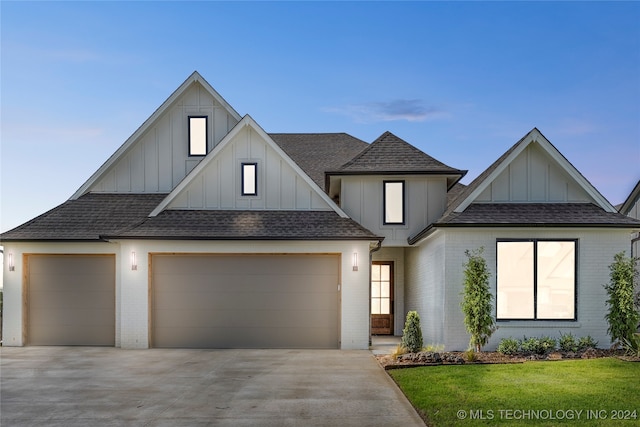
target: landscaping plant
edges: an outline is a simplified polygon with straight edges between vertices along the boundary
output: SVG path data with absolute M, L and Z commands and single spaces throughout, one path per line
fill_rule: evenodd
M 638 274 L 635 268 L 639 258 L 626 257 L 623 252 L 614 255 L 614 262 L 609 266 L 610 272 L 610 280 L 608 284 L 604 285 L 608 295 L 607 303 L 608 307 L 608 312 L 605 316 L 609 326 L 607 331 L 614 346 L 620 345 L 625 341 L 631 341 L 640 321 L 640 314 L 635 303 L 634 286 L 634 280 Z
M 413 353 L 421 351 L 423 344 L 423 338 L 420 323 L 420 317 L 416 311 L 408 311 L 401 341 L 401 345 L 406 348 L 409 352 Z
M 497 350 L 499 353 L 507 355 L 513 355 L 517 354 L 520 350 L 520 346 L 521 344 L 520 340 L 512 338 L 503 338 L 499 343 Z
M 464 314 L 464 321 L 467 331 L 471 334 L 470 343 L 470 347 L 480 352 L 482 348 L 488 341 L 492 334 L 496 329 L 494 320 L 492 316 L 492 295 L 489 288 L 489 280 L 490 274 L 485 259 L 482 257 L 483 247 L 473 251 L 466 250 L 467 262 L 463 265 L 464 269 L 464 283 L 463 300 L 461 304 L 462 310 Z

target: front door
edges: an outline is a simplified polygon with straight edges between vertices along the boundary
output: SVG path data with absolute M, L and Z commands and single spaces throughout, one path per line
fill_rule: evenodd
M 394 293 L 393 286 L 393 262 L 372 262 L 371 287 L 371 334 L 376 335 L 388 335 L 393 334 L 393 297 Z

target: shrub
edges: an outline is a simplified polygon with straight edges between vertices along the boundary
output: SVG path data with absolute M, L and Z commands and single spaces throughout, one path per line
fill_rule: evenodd
M 547 336 L 548 337 L 542 337 L 540 340 L 540 347 L 539 351 L 541 351 L 541 352 L 537 354 L 546 354 L 552 352 L 556 349 L 556 345 L 557 343 L 555 339 Z
M 470 346 L 480 352 L 483 345 L 487 343 L 490 337 L 495 330 L 495 324 L 492 314 L 492 306 L 491 301 L 493 297 L 490 291 L 489 284 L 490 274 L 485 259 L 481 256 L 483 249 L 482 247 L 472 252 L 468 251 L 464 251 L 468 261 L 464 264 L 464 283 L 463 300 L 461 304 L 462 310 L 464 314 L 464 323 L 471 336 L 470 341 Z
M 467 362 L 474 362 L 478 360 L 478 356 L 476 352 L 473 348 L 471 348 L 464 352 L 464 357 Z
M 555 350 L 556 344 L 556 340 L 550 337 L 535 338 L 537 337 L 527 338 L 525 337 L 521 344 L 521 348 L 523 352 L 530 354 L 544 355 Z
M 512 355 L 516 354 L 520 351 L 520 347 L 521 343 L 520 340 L 512 338 L 506 338 L 501 340 L 497 348 L 497 351 L 502 354 L 508 355 Z
M 578 350 L 580 351 L 584 350 L 588 348 L 597 348 L 598 342 L 594 340 L 591 336 L 587 336 L 585 337 L 581 337 L 578 342 Z
M 622 344 L 626 354 L 630 356 L 636 357 L 640 358 L 640 333 L 636 333 L 632 335 L 631 340 L 623 339 Z
M 566 334 L 561 334 L 558 340 L 558 346 L 560 351 L 567 352 L 577 352 L 579 349 L 578 342 L 574 336 L 570 333 Z
M 634 278 L 638 274 L 635 268 L 638 259 L 625 256 L 624 252 L 614 255 L 614 262 L 609 266 L 610 274 L 610 280 L 608 284 L 604 285 L 608 295 L 608 299 L 606 302 L 609 308 L 608 312 L 605 316 L 609 326 L 607 331 L 611 338 L 611 342 L 615 345 L 621 344 L 624 340 L 631 341 L 640 321 L 640 314 L 635 304 L 634 285 Z
M 398 358 L 398 356 L 408 353 L 408 350 L 402 344 L 398 344 L 396 348 L 392 351 L 391 356 L 394 360 Z
M 416 311 L 408 311 L 401 341 L 401 345 L 407 349 L 408 351 L 413 353 L 418 352 L 423 348 L 423 340 L 420 322 L 420 317 Z

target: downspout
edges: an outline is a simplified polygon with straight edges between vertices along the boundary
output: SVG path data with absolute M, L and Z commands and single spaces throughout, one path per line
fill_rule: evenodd
M 371 267 L 372 263 L 373 253 L 381 249 L 382 239 L 379 239 L 375 247 L 369 250 L 369 267 L 368 269 L 369 273 L 368 292 L 369 296 L 368 303 L 369 311 L 370 313 L 368 317 L 369 327 L 369 346 L 373 345 L 372 344 L 371 321 L 371 284 L 372 276 Z

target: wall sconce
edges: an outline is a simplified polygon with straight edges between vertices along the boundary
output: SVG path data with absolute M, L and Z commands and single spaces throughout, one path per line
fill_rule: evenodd
M 135 251 L 132 251 L 131 254 L 131 270 L 137 270 L 137 264 L 136 255 Z
M 15 271 L 15 267 L 13 253 L 9 253 L 8 256 L 8 265 L 9 271 Z
M 353 271 L 358 271 L 358 254 L 359 253 L 355 252 L 353 254 Z

